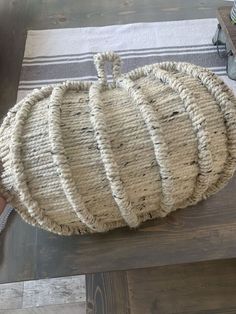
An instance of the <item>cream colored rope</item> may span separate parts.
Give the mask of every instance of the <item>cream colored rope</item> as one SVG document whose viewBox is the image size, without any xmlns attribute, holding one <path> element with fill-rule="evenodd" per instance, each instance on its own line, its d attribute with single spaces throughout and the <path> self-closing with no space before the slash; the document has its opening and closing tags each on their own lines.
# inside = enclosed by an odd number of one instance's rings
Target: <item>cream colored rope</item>
<svg viewBox="0 0 236 314">
<path fill-rule="evenodd" d="M 30 94 L 22 103 L 20 108 L 15 117 L 15 121 L 14 130 L 11 141 L 10 146 L 10 152 L 12 172 L 14 177 L 14 186 L 19 195 L 20 201 L 24 204 L 27 209 L 33 223 L 37 220 L 37 224 L 45 226 L 48 230 L 52 230 L 60 234 L 70 234 L 70 229 L 67 225 L 62 226 L 48 218 L 44 211 L 39 206 L 37 202 L 32 197 L 29 190 L 26 180 L 24 172 L 24 165 L 21 158 L 22 134 L 23 128 L 32 106 L 38 101 L 47 97 L 49 92 L 53 89 L 50 85 L 49 87 L 42 90 L 37 90 Z"/>
<path fill-rule="evenodd" d="M 68 87 L 65 83 L 54 88 L 51 95 L 49 105 L 49 138 L 51 145 L 51 150 L 52 156 L 56 170 L 59 176 L 61 184 L 68 201 L 77 215 L 80 220 L 84 224 L 89 228 L 95 231 L 99 232 L 106 231 L 101 221 L 97 220 L 88 210 L 85 205 L 80 195 L 75 183 L 71 172 L 71 168 L 68 162 L 65 152 L 61 130 L 61 122 L 60 115 L 63 97 L 68 88 Z M 78 87 L 79 90 L 79 84 Z"/>
<path fill-rule="evenodd" d="M 120 74 L 120 61 L 119 57 L 112 53 L 107 53 L 105 54 L 98 54 L 95 59 L 95 64 L 101 81 L 97 83 L 92 85 L 89 92 L 89 96 L 90 100 L 89 104 L 91 108 L 91 120 L 94 130 L 95 137 L 98 144 L 99 149 L 108 181 L 109 181 L 113 197 L 117 204 L 121 214 L 123 218 L 130 227 L 137 227 L 140 222 L 132 207 L 131 203 L 129 199 L 123 183 L 120 177 L 119 168 L 116 162 L 113 154 L 111 145 L 108 133 L 104 114 L 103 113 L 102 103 L 100 95 L 103 90 L 105 84 L 107 84 L 104 67 L 105 61 L 109 61 L 113 62 L 113 77 L 115 81 Z"/>
<path fill-rule="evenodd" d="M 157 67 L 158 68 L 153 68 L 152 72 L 157 79 L 168 85 L 178 94 L 182 101 L 185 109 L 188 114 L 192 124 L 193 129 L 196 135 L 198 146 L 197 144 L 198 154 L 198 162 L 199 172 L 194 190 L 192 196 L 179 205 L 180 207 L 184 206 L 188 203 L 189 205 L 194 204 L 200 200 L 207 189 L 209 185 L 209 181 L 212 170 L 212 158 L 210 149 L 209 134 L 206 119 L 201 111 L 193 94 L 188 88 L 186 88 L 182 82 L 174 77 L 174 75 L 168 72 Z M 149 70 L 147 74 L 152 74 Z"/>
<path fill-rule="evenodd" d="M 161 212 L 165 215 L 170 212 L 175 200 L 172 198 L 173 185 L 172 177 L 168 163 L 168 147 L 165 141 L 165 138 L 159 122 L 158 117 L 152 106 L 145 98 L 141 90 L 141 87 L 137 85 L 134 81 L 126 77 L 123 77 L 118 80 L 118 86 L 126 90 L 129 95 L 140 112 L 149 132 L 154 147 L 154 151 L 157 163 L 160 173 L 162 188 Z"/>
<path fill-rule="evenodd" d="M 158 65 L 162 68 L 166 70 L 176 70 L 182 73 L 185 73 L 195 78 L 199 79 L 212 95 L 215 99 L 224 117 L 224 120 L 227 133 L 228 151 L 228 157 L 225 163 L 223 172 L 221 174 L 218 180 L 214 185 L 209 187 L 207 191 L 205 192 L 204 197 L 208 197 L 223 188 L 228 181 L 232 176 L 235 170 L 236 164 L 236 106 L 232 102 L 230 98 L 232 95 L 229 91 L 224 82 L 219 79 L 215 74 L 206 69 L 186 63 L 165 62 Z"/>
<path fill-rule="evenodd" d="M 117 85 L 116 84 L 116 80 L 121 74 L 121 60 L 119 56 L 112 51 L 110 52 L 99 53 L 94 56 L 94 63 L 97 71 L 98 81 L 103 84 L 106 84 L 107 86 L 107 77 L 105 69 L 105 63 L 109 62 L 110 63 L 112 64 L 112 68 L 113 86 Z"/>
<path fill-rule="evenodd" d="M 87 82 L 66 82 L 60 85 L 44 87 L 40 90 L 36 90 L 10 110 L 0 129 L 0 136 L 3 137 L 4 129 L 12 124 L 12 135 L 10 143 L 3 144 L 7 149 L 2 151 L 1 159 L 10 158 L 15 195 L 5 191 L 2 185 L 0 190 L 7 195 L 8 200 L 18 198 L 22 204 L 17 209 L 24 219 L 31 224 L 40 226 L 47 230 L 60 234 L 67 235 L 84 232 L 103 232 L 115 227 L 117 222 L 105 223 L 87 209 L 80 194 L 80 190 L 75 182 L 71 168 L 66 156 L 61 129 L 61 110 L 65 93 L 72 90 L 89 92 L 89 98 L 90 116 L 101 158 L 109 186 L 122 218 L 131 227 L 137 227 L 142 220 L 133 207 L 125 185 L 120 175 L 120 170 L 113 152 L 106 121 L 102 99 L 103 93 L 110 89 L 116 88 L 124 90 L 129 95 L 132 102 L 139 111 L 151 138 L 161 180 L 161 210 L 160 215 L 164 216 L 176 208 L 176 201 L 173 194 L 174 186 L 173 175 L 168 158 L 168 148 L 158 115 L 144 94 L 141 86 L 136 82 L 139 78 L 151 76 L 169 86 L 180 98 L 191 122 L 197 142 L 198 164 L 199 174 L 196 179 L 196 183 L 192 195 L 177 207 L 183 207 L 195 203 L 201 199 L 214 193 L 223 187 L 232 175 L 236 166 L 236 105 L 232 102 L 233 96 L 221 80 L 208 70 L 185 63 L 166 62 L 137 69 L 125 75 L 121 75 L 120 67 L 121 63 L 119 56 L 111 52 L 96 55 L 94 59 L 98 74 L 99 81 L 95 83 Z M 24 164 L 22 160 L 22 136 L 26 122 L 36 102 L 50 97 L 48 121 L 49 125 L 49 139 L 52 151 L 52 159 L 68 202 L 76 214 L 80 222 L 84 225 L 82 232 L 78 226 L 57 223 L 55 219 L 50 218 L 45 210 L 41 208 L 36 200 L 32 197 L 25 173 Z M 213 165 L 210 139 L 207 122 L 191 90 L 173 73 L 178 72 L 186 74 L 200 81 L 212 95 L 223 116 L 227 139 L 228 155 L 222 171 L 217 182 L 209 186 Z M 112 62 L 112 69 L 113 83 L 108 83 L 105 68 L 106 62 Z"/>
</svg>

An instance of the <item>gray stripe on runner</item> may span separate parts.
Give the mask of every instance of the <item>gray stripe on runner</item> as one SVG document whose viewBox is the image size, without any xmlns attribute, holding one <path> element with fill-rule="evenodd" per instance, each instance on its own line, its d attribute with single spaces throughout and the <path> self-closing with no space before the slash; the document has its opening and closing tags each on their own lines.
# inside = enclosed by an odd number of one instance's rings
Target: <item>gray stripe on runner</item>
<svg viewBox="0 0 236 314">
<path fill-rule="evenodd" d="M 19 85 L 19 90 L 31 90 L 37 88 L 39 88 L 46 85 L 52 84 L 56 84 L 61 83 L 69 79 L 65 77 L 66 78 L 56 79 L 52 81 L 40 81 L 36 83 L 23 83 Z M 97 77 L 95 76 L 90 76 L 92 77 L 83 78 L 85 77 L 76 78 L 73 80 L 77 81 L 81 80 L 85 81 L 89 80 L 90 81 L 97 81 Z M 226 71 L 226 67 L 224 71 L 224 69 L 214 70 L 212 70 L 214 73 L 220 75 L 218 76 L 223 76 L 227 74 Z M 108 76 L 108 81 L 112 81 L 112 80 L 111 76 Z"/>
<path fill-rule="evenodd" d="M 214 47 L 214 45 L 212 44 L 200 44 L 202 45 L 197 45 L 179 46 L 161 47 L 141 48 L 137 49 L 117 50 L 114 52 L 119 53 L 129 53 L 130 51 L 143 52 L 153 50 L 151 51 L 167 50 L 186 48 L 186 49 L 191 48 L 199 48 L 210 47 Z M 24 60 L 36 60 L 42 58 L 48 58 L 46 59 L 61 57 L 73 57 L 89 55 L 93 56 L 95 54 L 99 52 L 100 51 L 96 52 L 87 52 L 76 54 L 68 54 L 52 55 L 48 56 L 44 55 L 32 57 L 24 57 Z"/>
<path fill-rule="evenodd" d="M 58 79 L 67 77 L 74 78 L 72 77 L 95 76 L 97 74 L 92 60 L 79 63 L 79 65 L 75 63 L 53 64 L 45 66 L 41 65 L 32 66 L 28 67 L 23 67 L 21 75 L 21 81 L 28 81 L 43 80 Z M 143 66 L 147 64 L 157 63 L 167 61 L 187 62 L 196 64 L 205 67 L 220 67 L 225 66 L 226 62 L 225 59 L 219 58 L 216 52 L 211 52 L 213 53 L 177 55 L 158 56 L 136 57 L 127 59 L 123 59 L 123 67 L 122 65 L 123 72 L 127 72 L 137 67 Z"/>
<path fill-rule="evenodd" d="M 122 58 L 132 56 L 130 57 L 139 56 L 150 54 L 162 55 L 165 54 L 174 54 L 172 53 L 179 54 L 189 53 L 206 52 L 212 52 L 216 51 L 216 46 L 212 46 L 208 48 L 191 49 L 177 50 L 168 50 L 160 49 L 159 51 L 155 50 L 148 50 L 148 52 L 145 52 L 131 51 L 128 53 L 120 54 Z M 45 60 L 39 60 L 35 59 L 30 61 L 25 61 L 23 62 L 23 66 L 30 66 L 35 64 L 44 64 L 57 63 L 69 61 L 71 60 L 76 61 L 80 61 L 88 59 L 93 59 L 93 56 L 97 53 L 89 53 L 84 56 L 81 56 L 69 55 L 65 58 L 64 56 L 60 56 L 49 59 L 42 57 Z M 219 47 L 220 50 L 224 50 L 226 48 L 222 47 Z"/>
</svg>

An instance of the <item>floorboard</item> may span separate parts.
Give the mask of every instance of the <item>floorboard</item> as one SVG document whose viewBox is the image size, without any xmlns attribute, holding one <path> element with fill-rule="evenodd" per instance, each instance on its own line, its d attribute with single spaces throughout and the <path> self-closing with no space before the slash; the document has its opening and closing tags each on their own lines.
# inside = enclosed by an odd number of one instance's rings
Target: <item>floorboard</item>
<svg viewBox="0 0 236 314">
<path fill-rule="evenodd" d="M 75 275 L 100 271 L 100 272 L 148 267 L 236 257 L 235 241 L 236 237 L 236 196 L 234 192 L 236 188 L 236 177 L 224 191 L 205 202 L 199 204 L 191 209 L 182 210 L 161 221 L 152 222 L 145 224 L 137 231 L 130 231 L 126 229 L 117 230 L 106 235 L 99 235 L 67 238 L 54 235 L 27 225 L 17 215 L 13 215 L 5 232 L 0 235 L 0 283 L 35 279 Z M 0 114 L 3 115 L 15 102 L 27 29 L 36 29 L 93 26 L 139 22 L 145 22 L 215 17 L 217 7 L 226 3 L 221 0 L 118 0 L 81 1 L 75 0 L 50 0 L 46 1 L 14 0 L 2 0 L 0 4 L 1 38 L 0 61 Z M 173 30 L 170 30 L 170 41 L 171 35 Z"/>
<path fill-rule="evenodd" d="M 114 272 L 110 273 L 99 273 L 88 275 L 86 277 L 86 285 L 87 307 L 87 314 L 112 314 L 130 314 L 129 298 L 127 281 L 126 272 Z"/>
<path fill-rule="evenodd" d="M 236 260 L 204 262 L 195 264 L 177 265 L 127 271 L 125 272 L 120 272 L 91 275 L 87 275 L 87 294 L 89 314 L 123 313 L 132 314 L 232 314 L 236 313 L 236 301 L 235 297 L 236 289 Z M 113 300 L 120 299 L 120 290 L 126 292 L 123 298 L 124 302 L 120 304 L 118 302 L 114 308 L 114 312 L 107 311 Z M 119 286 L 121 290 L 115 289 Z"/>
<path fill-rule="evenodd" d="M 79 303 L 60 305 L 54 305 L 38 307 L 25 309 L 5 310 L 0 310 L 0 314 L 66 314 L 86 314 L 86 304 L 85 302 L 81 302 Z"/>
</svg>

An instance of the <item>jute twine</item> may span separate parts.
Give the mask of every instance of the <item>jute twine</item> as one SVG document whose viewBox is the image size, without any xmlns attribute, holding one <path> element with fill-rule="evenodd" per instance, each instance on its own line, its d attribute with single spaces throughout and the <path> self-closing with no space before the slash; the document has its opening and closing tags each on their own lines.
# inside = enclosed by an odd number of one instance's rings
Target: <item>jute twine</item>
<svg viewBox="0 0 236 314">
<path fill-rule="evenodd" d="M 194 204 L 218 191 L 227 183 L 234 173 L 236 158 L 236 124 L 235 99 L 232 93 L 218 77 L 208 70 L 188 63 L 165 62 L 136 69 L 126 74 L 121 74 L 121 61 L 118 55 L 112 52 L 96 54 L 94 60 L 98 75 L 98 81 L 94 83 L 72 81 L 35 90 L 8 112 L 0 129 L 1 142 L 0 155 L 3 166 L 1 185 L 1 193 L 12 203 L 23 218 L 29 223 L 61 235 L 67 235 L 94 232 L 104 232 L 114 228 L 126 225 L 132 228 L 137 228 L 142 221 L 165 216 L 174 210 Z M 137 156 L 138 161 L 154 179 L 146 179 L 143 172 L 143 179 L 135 175 L 135 161 L 133 156 Z M 113 81 L 108 83 L 105 68 L 105 62 L 111 63 Z M 58 201 L 48 198 L 48 208 L 45 208 L 45 196 L 60 194 Z M 93 203 L 97 209 L 90 206 L 90 195 L 100 195 L 101 203 L 94 197 Z M 87 126 L 78 131 L 79 125 L 71 125 L 76 118 Z M 82 180 L 87 184 L 91 181 L 95 188 L 83 190 Z M 146 149 L 146 156 L 153 162 L 146 161 L 138 156 Z M 173 138 L 180 145 L 179 154 L 174 149 Z M 66 144 L 75 133 L 75 146 Z M 87 170 L 87 181 L 83 163 L 91 166 L 92 171 Z M 176 120 L 180 121 L 179 128 L 170 131 Z M 114 149 L 114 142 L 120 140 L 120 149 Z M 181 160 L 186 159 L 186 169 L 181 168 Z M 165 116 L 159 113 L 160 109 L 172 114 Z M 121 136 L 123 126 L 127 128 L 128 132 Z M 36 152 L 43 151 L 45 145 L 45 153 L 38 157 Z M 43 170 L 48 163 L 49 175 Z M 74 115 L 74 119 L 67 120 L 67 115 Z M 77 142 L 80 135 L 83 148 Z M 121 147 L 126 145 L 130 148 L 125 151 Z M 80 155 L 87 156 L 79 162 Z M 39 110 L 40 115 L 34 114 L 35 110 Z M 182 182 L 183 187 L 178 187 L 178 182 Z M 190 186 L 188 191 L 184 182 Z M 37 139 L 37 133 L 43 139 Z M 130 161 L 122 162 L 127 157 Z M 157 100 L 154 95 L 160 95 Z M 42 103 L 42 108 L 37 104 Z"/>
</svg>

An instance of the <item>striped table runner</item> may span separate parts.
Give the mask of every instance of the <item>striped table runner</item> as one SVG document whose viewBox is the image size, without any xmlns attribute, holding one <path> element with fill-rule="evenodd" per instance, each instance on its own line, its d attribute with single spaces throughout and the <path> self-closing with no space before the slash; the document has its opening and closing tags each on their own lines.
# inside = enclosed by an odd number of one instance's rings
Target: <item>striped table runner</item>
<svg viewBox="0 0 236 314">
<path fill-rule="evenodd" d="M 217 54 L 215 46 L 212 43 L 212 37 L 216 29 L 217 22 L 216 19 L 199 19 L 197 20 L 192 20 L 165 22 L 129 24 L 100 27 L 93 27 L 66 29 L 31 31 L 28 32 L 18 94 L 18 99 L 20 99 L 33 89 L 38 88 L 46 84 L 58 83 L 67 79 L 74 80 L 96 80 L 96 72 L 93 63 L 93 55 L 98 52 L 113 50 L 119 53 L 123 61 L 123 73 L 142 65 L 165 61 L 184 61 L 207 67 L 219 75 L 236 91 L 236 82 L 228 79 L 226 75 L 226 59 L 221 59 Z"/>
</svg>

